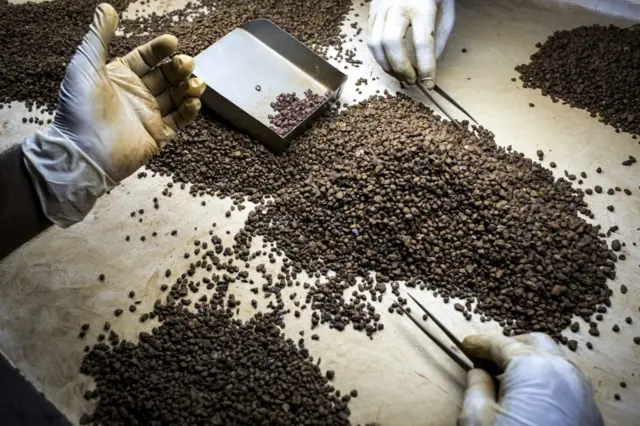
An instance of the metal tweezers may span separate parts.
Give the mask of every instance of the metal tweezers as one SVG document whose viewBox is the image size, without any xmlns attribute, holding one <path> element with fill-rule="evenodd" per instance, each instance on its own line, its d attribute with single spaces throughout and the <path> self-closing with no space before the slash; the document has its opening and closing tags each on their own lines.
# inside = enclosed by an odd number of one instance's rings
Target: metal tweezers
<svg viewBox="0 0 640 426">
<path fill-rule="evenodd" d="M 483 368 L 493 379 L 497 383 L 497 377 L 500 373 L 495 365 L 483 359 L 478 358 L 471 355 L 457 338 L 436 318 L 419 302 L 409 294 L 408 295 L 422 310 L 447 336 L 460 351 L 471 361 L 473 365 L 470 364 L 451 349 L 436 337 L 423 325 L 423 321 L 417 319 L 404 309 L 400 303 L 396 304 L 400 310 L 410 318 L 421 330 L 425 334 L 442 350 L 465 371 L 469 371 L 473 368 Z"/>
<path fill-rule="evenodd" d="M 434 98 L 420 81 L 415 84 L 420 90 L 441 112 L 457 127 L 462 130 L 463 129 L 462 125 L 451 116 L 447 112 Z M 465 114 L 470 120 L 479 125 L 479 123 L 458 103 L 449 95 L 442 89 L 436 85 L 433 90 L 454 106 L 459 110 Z"/>
</svg>

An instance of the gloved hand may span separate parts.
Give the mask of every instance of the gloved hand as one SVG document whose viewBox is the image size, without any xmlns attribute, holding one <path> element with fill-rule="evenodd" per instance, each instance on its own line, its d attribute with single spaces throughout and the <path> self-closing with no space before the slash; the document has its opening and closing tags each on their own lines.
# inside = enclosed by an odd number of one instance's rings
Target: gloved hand
<svg viewBox="0 0 640 426">
<path fill-rule="evenodd" d="M 458 420 L 458 426 L 520 425 L 525 426 L 590 426 L 603 425 L 603 419 L 594 400 L 591 384 L 584 375 L 576 366 L 566 359 L 562 351 L 549 336 L 541 333 L 532 333 L 511 338 L 500 335 L 472 335 L 464 339 L 463 344 L 473 356 L 492 361 L 505 372 L 500 376 L 500 392 L 496 402 L 494 385 L 489 375 L 484 370 L 476 369 L 469 371 L 462 410 Z"/>
<path fill-rule="evenodd" d="M 373 0 L 370 8 L 368 20 L 368 36 L 367 43 L 376 61 L 380 64 L 384 71 L 409 84 L 414 84 L 418 79 L 424 83 L 428 90 L 435 86 L 436 70 L 436 60 L 443 51 L 454 24 L 455 16 L 454 0 Z M 405 40 L 406 33 L 411 24 L 413 34 L 411 42 L 415 49 L 417 74 L 409 56 Z"/>
<path fill-rule="evenodd" d="M 173 138 L 176 132 L 195 119 L 201 105 L 199 99 L 205 88 L 205 83 L 197 78 L 188 79 L 194 67 L 194 58 L 181 54 L 166 63 L 158 64 L 176 50 L 178 40 L 172 35 L 163 35 L 106 65 L 108 47 L 118 24 L 118 15 L 111 5 L 101 4 L 96 9 L 93 22 L 88 33 L 72 58 L 61 86 L 58 106 L 52 125 L 24 141 L 22 147 L 27 169 L 32 178 L 44 213 L 53 222 L 65 228 L 82 220 L 93 206 L 97 198 L 140 167 L 155 153 Z"/>
</svg>

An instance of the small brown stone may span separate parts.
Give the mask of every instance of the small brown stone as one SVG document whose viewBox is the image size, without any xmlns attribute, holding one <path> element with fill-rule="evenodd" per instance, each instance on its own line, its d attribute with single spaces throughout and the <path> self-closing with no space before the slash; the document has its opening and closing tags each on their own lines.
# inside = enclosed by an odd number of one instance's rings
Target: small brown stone
<svg viewBox="0 0 640 426">
<path fill-rule="evenodd" d="M 616 239 L 612 241 L 611 246 L 612 250 L 617 252 L 621 250 L 621 245 L 620 241 Z"/>
</svg>

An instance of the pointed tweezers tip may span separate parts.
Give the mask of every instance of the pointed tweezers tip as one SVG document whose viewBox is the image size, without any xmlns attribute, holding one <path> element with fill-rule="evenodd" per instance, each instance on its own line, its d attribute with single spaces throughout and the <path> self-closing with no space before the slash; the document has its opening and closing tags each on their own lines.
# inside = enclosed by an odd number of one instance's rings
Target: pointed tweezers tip
<svg viewBox="0 0 640 426">
<path fill-rule="evenodd" d="M 453 117 L 449 115 L 443 107 L 433 98 L 429 92 L 419 80 L 416 84 L 423 94 L 442 112 L 458 129 L 463 130 L 463 128 Z"/>
<path fill-rule="evenodd" d="M 437 85 L 434 86 L 434 91 L 435 91 L 452 104 L 456 107 L 466 115 L 474 122 L 477 124 L 479 124 L 469 113 L 466 109 L 465 109 L 449 95 L 440 87 Z"/>
<path fill-rule="evenodd" d="M 465 371 L 469 371 L 472 367 L 468 363 L 449 348 L 436 337 L 429 332 L 423 325 L 408 312 L 402 307 L 400 303 L 397 303 L 398 308 L 417 326 L 418 326 L 423 333 L 428 337 L 443 351 L 455 362 Z"/>
</svg>

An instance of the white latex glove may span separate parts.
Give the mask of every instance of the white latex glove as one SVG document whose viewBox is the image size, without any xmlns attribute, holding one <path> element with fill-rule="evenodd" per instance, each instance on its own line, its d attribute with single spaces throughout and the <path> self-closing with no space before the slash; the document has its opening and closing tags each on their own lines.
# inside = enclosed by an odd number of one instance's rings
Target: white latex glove
<svg viewBox="0 0 640 426">
<path fill-rule="evenodd" d="M 26 167 L 32 178 L 45 215 L 53 222 L 65 228 L 82 220 L 93 206 L 97 198 L 140 167 L 155 153 L 175 136 L 176 132 L 194 120 L 201 106 L 199 98 L 205 89 L 205 83 L 197 78 L 188 79 L 194 67 L 194 58 L 181 54 L 166 63 L 158 64 L 174 52 L 177 46 L 177 39 L 170 35 L 161 36 L 127 54 L 124 58 L 118 58 L 107 65 L 108 47 L 118 24 L 118 15 L 111 5 L 102 4 L 97 7 L 90 30 L 70 61 L 60 90 L 58 107 L 52 125 L 24 141 L 22 146 Z"/>
<path fill-rule="evenodd" d="M 540 333 L 532 333 L 511 338 L 500 335 L 473 335 L 464 339 L 463 344 L 471 354 L 480 358 L 490 360 L 503 369 L 504 373 L 499 377 L 500 391 L 496 402 L 494 385 L 490 377 L 485 371 L 478 369 L 469 371 L 462 410 L 458 420 L 459 426 L 596 426 L 603 425 L 603 419 L 594 400 L 591 384 L 581 371 L 565 357 L 558 345 L 547 335 Z"/>
<path fill-rule="evenodd" d="M 436 60 L 443 51 L 454 24 L 455 18 L 454 0 L 373 0 L 370 8 L 368 20 L 368 36 L 367 43 L 373 55 L 384 71 L 409 84 L 414 84 L 418 78 L 429 90 L 435 86 L 436 70 Z M 415 50 L 417 64 L 412 64 L 405 39 L 408 27 L 412 26 L 412 44 Z"/>
</svg>

